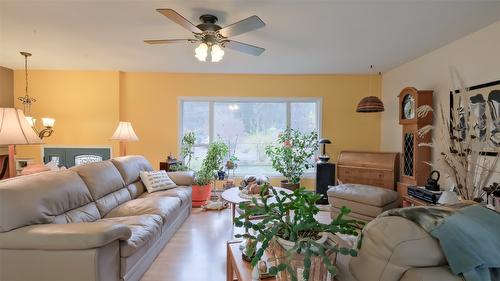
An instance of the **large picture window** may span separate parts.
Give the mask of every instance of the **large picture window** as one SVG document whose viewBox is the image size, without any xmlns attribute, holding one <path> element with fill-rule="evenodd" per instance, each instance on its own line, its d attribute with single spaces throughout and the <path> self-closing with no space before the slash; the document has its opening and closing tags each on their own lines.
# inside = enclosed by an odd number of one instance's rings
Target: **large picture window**
<svg viewBox="0 0 500 281">
<path fill-rule="evenodd" d="M 299 99 L 260 99 L 255 98 L 247 99 L 201 98 L 180 98 L 180 139 L 187 132 L 195 132 L 197 138 L 194 150 L 195 154 L 191 164 L 193 169 L 198 169 L 206 153 L 208 144 L 215 139 L 220 138 L 230 146 L 231 152 L 235 154 L 238 159 L 238 167 L 235 172 L 239 175 L 252 174 L 263 174 L 271 176 L 279 175 L 272 168 L 270 160 L 265 156 L 265 147 L 276 139 L 278 134 L 288 127 L 305 132 L 316 131 L 320 133 L 321 100 L 317 98 Z"/>
</svg>

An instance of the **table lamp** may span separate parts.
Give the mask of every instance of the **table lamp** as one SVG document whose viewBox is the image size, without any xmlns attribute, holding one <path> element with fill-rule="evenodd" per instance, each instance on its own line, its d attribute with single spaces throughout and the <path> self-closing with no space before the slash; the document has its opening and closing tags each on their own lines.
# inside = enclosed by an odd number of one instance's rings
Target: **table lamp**
<svg viewBox="0 0 500 281">
<path fill-rule="evenodd" d="M 137 141 L 139 140 L 130 122 L 126 122 L 120 121 L 112 137 L 110 138 L 113 140 L 119 140 L 120 142 L 120 156 L 124 156 L 127 155 L 126 150 L 126 142 Z"/>
<path fill-rule="evenodd" d="M 326 144 L 330 144 L 332 143 L 329 139 L 323 138 L 318 141 L 319 146 L 320 144 L 321 146 L 321 155 L 319 155 L 318 160 L 319 158 L 319 162 L 323 163 L 327 163 L 328 162 L 330 158 L 328 154 L 327 156 L 326 149 Z"/>
<path fill-rule="evenodd" d="M 29 124 L 22 110 L 13 108 L 0 108 L 0 145 L 9 145 L 9 176 L 13 178 L 16 174 L 15 157 L 15 145 L 32 144 L 42 144 L 43 142 L 38 136 Z"/>
</svg>

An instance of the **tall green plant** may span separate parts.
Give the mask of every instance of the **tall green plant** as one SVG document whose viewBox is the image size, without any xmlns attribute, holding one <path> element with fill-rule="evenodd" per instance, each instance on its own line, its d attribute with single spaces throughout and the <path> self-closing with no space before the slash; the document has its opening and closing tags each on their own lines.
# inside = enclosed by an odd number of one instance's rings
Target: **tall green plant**
<svg viewBox="0 0 500 281">
<path fill-rule="evenodd" d="M 195 132 L 188 132 L 186 133 L 185 133 L 181 141 L 181 151 L 180 153 L 185 165 L 189 169 L 191 168 L 190 164 L 192 159 L 194 155 L 194 145 L 196 141 L 196 136 Z"/>
<path fill-rule="evenodd" d="M 214 174 L 222 165 L 224 158 L 228 155 L 229 151 L 228 147 L 222 140 L 218 140 L 211 143 L 208 147 L 207 154 L 203 161 L 200 169 L 197 173 L 195 179 L 195 184 L 200 185 L 204 185 L 209 184 L 214 177 Z"/>
<path fill-rule="evenodd" d="M 296 246 L 286 251 L 286 256 L 268 271 L 275 276 L 280 271 L 288 271 L 293 281 L 297 281 L 297 276 L 290 263 L 295 254 L 304 254 L 304 267 L 303 276 L 304 280 L 308 281 L 311 265 L 311 258 L 315 256 L 320 257 L 328 270 L 334 277 L 336 269 L 328 257 L 328 252 L 333 251 L 345 255 L 357 256 L 357 250 L 338 246 L 327 243 L 321 244 L 316 241 L 321 232 L 326 232 L 334 234 L 338 233 L 352 235 L 358 235 L 358 230 L 364 223 L 359 221 L 343 219 L 350 211 L 347 207 L 341 207 L 339 215 L 328 224 L 319 223 L 314 217 L 320 211 L 315 203 L 321 196 L 312 192 L 306 192 L 304 188 L 300 188 L 289 194 L 283 191 L 279 192 L 270 186 L 266 186 L 261 190 L 259 202 L 253 197 L 252 204 L 242 203 L 238 206 L 243 210 L 243 214 L 235 219 L 236 226 L 252 230 L 253 234 L 249 233 L 235 236 L 251 239 L 258 242 L 255 254 L 251 261 L 252 266 L 256 266 L 266 250 L 277 237 L 294 242 Z M 274 195 L 275 202 L 268 202 L 267 189 Z M 263 216 L 263 220 L 250 220 L 251 216 Z"/>
<path fill-rule="evenodd" d="M 306 170 L 313 167 L 314 164 L 312 160 L 311 160 L 318 149 L 318 137 L 315 131 L 308 133 L 301 133 L 300 131 L 289 128 L 279 135 L 276 143 L 270 145 L 266 147 L 266 155 L 271 159 L 273 168 L 287 178 L 288 181 L 292 183 L 298 183 Z"/>
</svg>

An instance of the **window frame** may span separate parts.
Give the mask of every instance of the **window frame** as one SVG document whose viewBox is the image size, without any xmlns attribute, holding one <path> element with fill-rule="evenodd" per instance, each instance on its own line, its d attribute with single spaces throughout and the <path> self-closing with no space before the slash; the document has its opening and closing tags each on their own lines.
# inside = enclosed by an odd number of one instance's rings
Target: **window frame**
<svg viewBox="0 0 500 281">
<path fill-rule="evenodd" d="M 208 144 L 202 143 L 196 143 L 194 147 L 204 147 L 208 148 L 208 146 L 214 139 L 214 103 L 220 102 L 229 103 L 256 103 L 260 102 L 265 103 L 286 103 L 286 126 L 291 126 L 291 103 L 297 103 L 304 102 L 315 103 L 316 109 L 316 120 L 318 135 L 319 139 L 322 135 L 322 109 L 323 101 L 322 97 L 234 97 L 212 96 L 203 97 L 195 96 L 178 96 L 178 151 L 180 151 L 183 132 L 183 119 L 184 114 L 183 109 L 184 102 L 208 102 L 209 127 L 208 130 L 209 140 Z M 313 172 L 306 172 L 302 178 L 314 178 L 316 173 L 316 166 Z M 282 176 L 275 172 L 266 176 L 272 178 L 281 178 Z M 234 175 L 238 177 L 244 175 L 237 172 Z"/>
</svg>

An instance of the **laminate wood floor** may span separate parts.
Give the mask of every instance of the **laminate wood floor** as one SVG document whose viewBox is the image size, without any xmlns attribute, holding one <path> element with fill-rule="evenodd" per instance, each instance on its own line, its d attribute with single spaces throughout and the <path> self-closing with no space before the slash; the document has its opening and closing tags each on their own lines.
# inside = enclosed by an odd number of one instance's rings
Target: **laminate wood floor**
<svg viewBox="0 0 500 281">
<path fill-rule="evenodd" d="M 234 233 L 242 233 L 242 229 L 232 228 L 231 210 L 227 209 L 220 211 L 204 211 L 198 208 L 193 208 L 190 216 L 168 243 L 142 278 L 141 281 L 222 281 L 226 280 L 226 242 L 230 240 L 234 240 Z M 327 212 L 321 212 L 322 214 L 317 218 L 323 221 L 329 221 L 329 216 Z"/>
<path fill-rule="evenodd" d="M 142 278 L 141 281 L 224 281 L 226 273 L 226 241 L 234 239 L 231 214 L 231 210 L 227 209 L 220 211 L 204 211 L 198 208 L 193 208 L 190 216 L 168 243 Z"/>
</svg>

